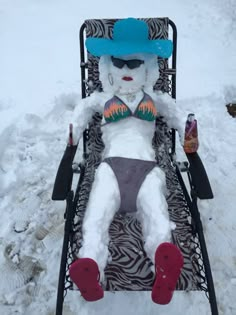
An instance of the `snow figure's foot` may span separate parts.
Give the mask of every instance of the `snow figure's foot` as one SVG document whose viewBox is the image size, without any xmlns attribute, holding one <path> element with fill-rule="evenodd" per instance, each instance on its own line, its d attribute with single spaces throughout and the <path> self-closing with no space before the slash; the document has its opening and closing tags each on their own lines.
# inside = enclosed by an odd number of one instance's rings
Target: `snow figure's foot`
<svg viewBox="0 0 236 315">
<path fill-rule="evenodd" d="M 81 294 L 86 301 L 96 301 L 104 297 L 104 292 L 99 282 L 100 275 L 97 263 L 92 259 L 88 258 L 81 258 L 72 263 L 72 264 L 69 271 L 70 277 L 71 279 L 76 285 L 79 289 L 81 293 Z"/>
<path fill-rule="evenodd" d="M 174 244 L 165 242 L 161 244 L 157 249 L 155 255 L 155 266 L 156 276 L 154 284 L 152 290 L 152 299 L 155 303 L 164 305 L 169 303 L 171 300 L 179 277 L 183 266 L 183 257 L 180 251 Z"/>
</svg>

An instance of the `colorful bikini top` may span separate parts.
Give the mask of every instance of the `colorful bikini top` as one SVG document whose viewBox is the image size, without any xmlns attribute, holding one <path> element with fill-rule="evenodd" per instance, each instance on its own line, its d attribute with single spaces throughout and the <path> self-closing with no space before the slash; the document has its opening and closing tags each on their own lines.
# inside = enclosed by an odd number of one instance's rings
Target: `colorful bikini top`
<svg viewBox="0 0 236 315">
<path fill-rule="evenodd" d="M 148 94 L 144 93 L 144 95 L 142 99 L 137 106 L 137 107 L 133 114 L 131 110 L 119 97 L 115 96 L 110 99 L 110 100 L 105 103 L 104 110 L 104 116 L 106 123 L 115 122 L 128 117 L 135 117 L 144 120 L 149 121 L 153 121 L 155 120 L 157 115 L 157 111 L 153 101 L 151 97 Z"/>
</svg>

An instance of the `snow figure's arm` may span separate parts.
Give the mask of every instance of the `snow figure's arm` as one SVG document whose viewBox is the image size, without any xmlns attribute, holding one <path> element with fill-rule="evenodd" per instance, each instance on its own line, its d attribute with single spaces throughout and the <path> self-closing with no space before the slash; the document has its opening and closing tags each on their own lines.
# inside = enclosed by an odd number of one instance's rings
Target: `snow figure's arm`
<svg viewBox="0 0 236 315">
<path fill-rule="evenodd" d="M 187 115 L 183 111 L 183 110 L 179 108 L 175 101 L 171 96 L 166 93 L 156 92 L 154 98 L 158 113 L 162 116 L 163 116 L 169 128 L 172 128 L 177 130 L 179 134 L 180 140 L 183 145 L 184 142 L 184 134 L 185 122 Z"/>
<path fill-rule="evenodd" d="M 73 140 L 74 144 L 78 144 L 79 141 L 82 135 L 84 130 L 86 129 L 87 125 L 90 121 L 95 113 L 98 112 L 102 114 L 103 113 L 103 109 L 106 98 L 105 99 L 104 93 L 95 92 L 90 96 L 85 98 L 80 101 L 76 106 L 73 113 Z"/>
</svg>

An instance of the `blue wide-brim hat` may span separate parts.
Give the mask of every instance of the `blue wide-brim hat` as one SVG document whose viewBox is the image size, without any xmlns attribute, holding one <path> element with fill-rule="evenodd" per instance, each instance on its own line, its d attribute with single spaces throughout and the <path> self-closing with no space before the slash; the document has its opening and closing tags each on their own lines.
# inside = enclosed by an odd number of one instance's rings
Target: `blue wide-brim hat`
<svg viewBox="0 0 236 315">
<path fill-rule="evenodd" d="M 97 38 L 91 37 L 86 39 L 85 45 L 86 45 L 88 51 L 93 55 L 99 57 L 105 55 L 118 56 L 141 53 L 147 53 L 154 54 L 160 57 L 164 58 L 168 58 L 171 56 L 173 48 L 172 41 L 163 39 L 150 40 L 148 37 L 148 25 L 144 21 L 133 18 L 128 18 L 117 21 L 114 25 L 113 32 L 113 39 L 101 38 Z"/>
</svg>

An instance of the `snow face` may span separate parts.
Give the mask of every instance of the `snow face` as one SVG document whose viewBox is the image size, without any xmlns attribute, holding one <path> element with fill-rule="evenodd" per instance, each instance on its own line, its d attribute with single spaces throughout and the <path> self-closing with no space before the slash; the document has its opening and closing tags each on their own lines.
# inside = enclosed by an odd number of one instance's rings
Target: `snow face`
<svg viewBox="0 0 236 315">
<path fill-rule="evenodd" d="M 143 87 L 145 80 L 145 64 L 142 64 L 137 68 L 130 70 L 127 65 L 124 65 L 121 69 L 117 67 L 116 67 L 110 62 L 108 66 L 108 70 L 110 73 L 113 84 L 112 88 L 114 93 L 116 94 L 125 95 L 139 92 Z M 131 55 L 127 56 L 122 56 L 116 59 L 125 60 L 138 60 L 145 61 L 142 59 L 144 59 L 142 55 Z M 126 81 L 126 80 L 130 80 L 131 81 Z"/>
<path fill-rule="evenodd" d="M 102 83 L 105 92 L 109 92 L 115 94 L 119 94 L 123 95 L 137 92 L 142 89 L 151 89 L 158 78 L 159 74 L 159 70 L 157 60 L 157 56 L 150 54 L 135 54 L 119 57 L 119 59 L 129 60 L 134 59 L 142 60 L 145 62 L 141 66 L 135 69 L 129 69 L 126 64 L 122 69 L 114 67 L 111 61 L 111 56 L 102 56 L 99 61 L 99 69 L 100 79 Z M 130 77 L 134 80 L 128 82 L 123 80 L 124 77 Z"/>
<path fill-rule="evenodd" d="M 51 195 L 54 179 L 65 145 L 65 134 L 79 96 L 80 77 L 78 51 L 78 26 L 82 24 L 85 18 L 124 17 L 153 16 L 154 9 L 157 16 L 168 16 L 176 23 L 178 32 L 177 87 L 177 107 L 186 112 L 194 112 L 198 121 L 198 128 L 200 144 L 199 153 L 205 165 L 214 193 L 214 199 L 199 202 L 200 209 L 214 280 L 220 315 L 232 315 L 236 314 L 235 289 L 236 218 L 235 213 L 236 143 L 235 139 L 236 127 L 235 120 L 226 113 L 225 104 L 236 98 L 235 70 L 236 61 L 234 0 L 228 0 L 223 2 L 218 0 L 198 1 L 157 1 L 149 0 L 142 2 L 121 0 L 112 3 L 113 15 L 110 10 L 111 1 L 101 0 L 97 3 L 60 0 L 56 1 L 2 0 L 0 6 L 1 41 L 0 78 L 0 205 L 1 212 L 0 247 L 1 285 L 0 314 L 50 315 L 55 314 L 55 308 L 63 225 L 64 202 L 51 202 Z M 104 299 L 95 303 L 88 304 L 75 292 L 69 292 L 65 300 L 64 315 L 100 315 L 117 314 L 140 315 L 146 314 L 175 315 L 210 315 L 209 305 L 204 293 L 194 292 L 175 292 L 172 302 L 166 307 L 150 304 L 150 292 L 134 292 L 106 293 Z M 31 261 L 39 261 L 44 270 L 32 276 L 29 268 L 25 270 L 29 282 L 25 283 L 25 274 L 21 268 L 14 272 L 18 262 L 27 262 L 26 255 L 32 257 Z M 14 226 L 21 220 L 21 228 L 26 217 L 28 223 L 25 232 L 15 233 Z M 178 160 L 185 160 L 181 150 L 178 150 Z M 9 266 L 9 258 L 14 264 Z"/>
</svg>

